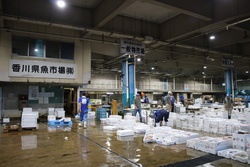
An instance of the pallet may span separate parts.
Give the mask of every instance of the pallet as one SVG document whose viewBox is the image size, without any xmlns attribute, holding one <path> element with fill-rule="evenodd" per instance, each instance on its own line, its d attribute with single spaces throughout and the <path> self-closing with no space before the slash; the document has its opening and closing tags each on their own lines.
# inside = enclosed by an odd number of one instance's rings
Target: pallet
<svg viewBox="0 0 250 167">
<path fill-rule="evenodd" d="M 12 131 L 16 131 L 21 132 L 22 131 L 22 127 L 19 125 L 15 125 L 18 127 L 13 128 L 13 126 L 7 125 L 5 127 L 4 125 L 3 132 L 3 133 L 7 133 Z"/>
<path fill-rule="evenodd" d="M 59 125 L 67 125 L 72 126 L 72 121 L 67 122 L 56 120 L 52 120 L 54 121 L 48 121 L 48 125 L 54 126 Z"/>
</svg>

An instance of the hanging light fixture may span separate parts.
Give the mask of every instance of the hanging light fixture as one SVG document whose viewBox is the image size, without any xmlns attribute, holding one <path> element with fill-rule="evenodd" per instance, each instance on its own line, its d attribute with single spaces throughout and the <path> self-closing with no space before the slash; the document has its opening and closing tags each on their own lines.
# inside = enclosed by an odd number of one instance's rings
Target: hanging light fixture
<svg viewBox="0 0 250 167">
<path fill-rule="evenodd" d="M 62 0 L 58 0 L 57 2 L 57 6 L 61 8 L 64 8 L 66 5 L 65 1 Z"/>
</svg>

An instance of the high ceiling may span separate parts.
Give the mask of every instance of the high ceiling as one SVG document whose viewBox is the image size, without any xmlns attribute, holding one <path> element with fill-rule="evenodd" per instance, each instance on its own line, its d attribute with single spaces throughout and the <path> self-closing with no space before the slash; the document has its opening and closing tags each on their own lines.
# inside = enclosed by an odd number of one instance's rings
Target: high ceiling
<svg viewBox="0 0 250 167">
<path fill-rule="evenodd" d="M 245 72 L 250 70 L 250 0 L 137 0 L 65 0 L 67 5 L 65 9 L 58 9 L 55 4 L 56 0 L 3 0 L 0 6 L 1 14 L 1 27 L 6 30 L 17 32 L 41 33 L 45 31 L 46 35 L 56 35 L 65 36 L 68 38 L 92 41 L 92 66 L 93 72 L 99 71 L 114 72 L 121 70 L 121 61 L 123 57 L 120 53 L 119 46 L 121 38 L 128 38 L 145 43 L 146 49 L 146 54 L 136 66 L 137 75 L 158 75 L 162 78 L 167 77 L 179 77 L 202 78 L 205 73 L 206 78 L 214 78 L 222 81 L 224 77 L 224 71 L 229 68 L 234 69 L 236 79 L 249 79 L 249 74 Z M 233 67 L 222 65 L 222 60 L 229 60 L 233 62 Z M 36 25 L 44 28 L 28 28 L 24 24 L 29 25 L 29 27 Z M 210 40 L 211 35 L 215 36 L 215 40 Z M 56 29 L 53 31 L 48 31 L 52 28 Z M 207 66 L 206 70 L 202 66 Z M 155 68 L 153 71 L 151 67 Z"/>
</svg>

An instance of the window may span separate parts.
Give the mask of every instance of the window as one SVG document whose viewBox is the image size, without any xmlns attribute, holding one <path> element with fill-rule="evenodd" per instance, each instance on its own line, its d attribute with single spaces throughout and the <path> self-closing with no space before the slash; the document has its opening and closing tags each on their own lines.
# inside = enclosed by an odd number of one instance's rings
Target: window
<svg viewBox="0 0 250 167">
<path fill-rule="evenodd" d="M 60 58 L 60 53 L 59 55 L 60 51 L 60 42 L 52 41 L 46 41 L 46 57 L 49 58 Z"/>
<path fill-rule="evenodd" d="M 44 57 L 44 40 L 40 39 L 29 39 L 29 56 L 40 57 Z"/>
<path fill-rule="evenodd" d="M 68 59 L 73 60 L 74 58 L 74 43 L 69 43 L 56 41 L 40 39 L 30 38 L 18 36 L 12 36 L 12 55 L 19 56 L 28 56 L 45 58 L 49 58 Z"/>
<path fill-rule="evenodd" d="M 12 39 L 12 53 L 13 55 L 22 56 L 27 56 L 28 54 L 28 38 L 22 37 L 13 36 Z"/>
<path fill-rule="evenodd" d="M 73 61 L 74 57 L 74 44 L 72 43 L 61 43 L 61 58 L 64 59 L 72 59 Z"/>
</svg>

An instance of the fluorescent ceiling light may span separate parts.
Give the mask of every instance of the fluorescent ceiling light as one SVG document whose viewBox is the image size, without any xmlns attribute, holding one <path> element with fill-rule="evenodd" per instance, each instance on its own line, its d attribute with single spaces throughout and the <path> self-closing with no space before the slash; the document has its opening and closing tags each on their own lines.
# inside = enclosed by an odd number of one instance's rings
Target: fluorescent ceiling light
<svg viewBox="0 0 250 167">
<path fill-rule="evenodd" d="M 137 61 L 140 62 L 141 60 L 141 58 L 137 58 Z"/>
<path fill-rule="evenodd" d="M 36 49 L 34 49 L 35 52 L 39 52 L 38 51 L 37 47 Z"/>
<path fill-rule="evenodd" d="M 63 8 L 64 8 L 66 4 L 65 3 L 63 0 L 58 0 L 57 3 L 58 7 Z"/>
<path fill-rule="evenodd" d="M 215 38 L 216 37 L 212 35 L 211 37 L 210 35 L 210 40 L 214 40 Z"/>
<path fill-rule="evenodd" d="M 206 67 L 208 66 L 203 66 L 204 69 L 208 68 Z"/>
<path fill-rule="evenodd" d="M 249 73 L 249 71 L 246 71 L 246 73 Z"/>
<path fill-rule="evenodd" d="M 152 67 L 150 68 L 153 70 L 156 68 Z"/>
</svg>

